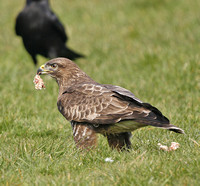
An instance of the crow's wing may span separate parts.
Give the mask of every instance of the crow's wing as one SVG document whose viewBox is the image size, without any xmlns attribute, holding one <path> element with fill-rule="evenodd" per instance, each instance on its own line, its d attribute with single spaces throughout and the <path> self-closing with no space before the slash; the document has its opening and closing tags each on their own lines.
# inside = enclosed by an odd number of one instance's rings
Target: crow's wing
<svg viewBox="0 0 200 186">
<path fill-rule="evenodd" d="M 21 23 L 21 20 L 23 16 L 23 12 L 21 12 L 17 17 L 16 19 L 15 30 L 16 35 L 21 36 L 22 33 L 21 30 L 23 26 Z"/>
<path fill-rule="evenodd" d="M 58 34 L 61 38 L 63 42 L 65 42 L 69 39 L 68 38 L 66 34 L 64 26 L 62 24 L 54 13 L 50 10 L 50 11 L 47 12 L 47 16 L 50 21 L 51 21 L 52 27 L 52 28 L 56 30 Z"/>
</svg>

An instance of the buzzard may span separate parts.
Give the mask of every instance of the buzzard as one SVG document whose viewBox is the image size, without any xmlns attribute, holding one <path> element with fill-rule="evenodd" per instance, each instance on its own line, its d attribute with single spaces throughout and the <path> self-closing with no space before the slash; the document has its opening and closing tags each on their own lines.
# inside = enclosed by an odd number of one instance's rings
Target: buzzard
<svg viewBox="0 0 200 186">
<path fill-rule="evenodd" d="M 59 86 L 59 93 L 57 101 L 57 107 L 60 112 L 71 124 L 73 131 L 74 140 L 77 146 L 82 149 L 88 149 L 96 146 L 97 140 L 97 133 L 103 134 L 107 139 L 110 147 L 119 150 L 130 148 L 131 144 L 130 138 L 131 136 L 131 131 L 147 126 L 152 126 L 170 130 L 179 133 L 184 133 L 183 130 L 169 123 L 169 121 L 159 110 L 148 103 L 143 102 L 137 98 L 129 91 L 124 88 L 118 86 L 106 84 L 99 84 L 92 79 L 75 64 L 71 60 L 64 58 L 56 58 L 49 61 L 38 69 L 37 74 L 41 75 L 43 74 L 47 74 L 56 79 Z"/>
<path fill-rule="evenodd" d="M 45 57 L 49 58 L 62 57 L 66 57 L 72 60 L 77 59 L 75 58 L 83 57 L 83 55 L 77 53 L 66 47 L 65 44 L 67 42 L 68 38 L 65 31 L 64 27 L 57 17 L 50 8 L 48 0 L 26 0 L 26 4 L 23 10 L 19 14 L 16 19 L 15 31 L 17 35 L 22 37 L 24 45 L 26 49 L 31 56 L 35 65 L 37 65 L 37 60 L 36 56 L 39 54 Z"/>
</svg>

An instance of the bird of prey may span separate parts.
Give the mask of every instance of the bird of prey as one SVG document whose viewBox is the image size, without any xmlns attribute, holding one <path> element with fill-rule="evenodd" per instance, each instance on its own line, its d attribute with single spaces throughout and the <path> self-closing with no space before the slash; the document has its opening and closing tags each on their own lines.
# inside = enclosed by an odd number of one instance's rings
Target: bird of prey
<svg viewBox="0 0 200 186">
<path fill-rule="evenodd" d="M 73 131 L 74 140 L 77 146 L 82 149 L 88 149 L 96 146 L 97 140 L 97 133 L 103 134 L 107 139 L 110 147 L 114 149 L 121 150 L 130 148 L 131 144 L 130 138 L 131 136 L 131 132 L 139 128 L 147 126 L 152 126 L 170 130 L 179 133 L 185 133 L 182 129 L 170 124 L 169 120 L 156 108 L 148 103 L 143 102 L 137 98 L 128 90 L 118 86 L 106 84 L 99 84 L 92 79 L 75 64 L 71 60 L 64 58 L 56 58 L 49 61 L 40 67 L 37 72 L 38 75 L 47 74 L 56 79 L 59 86 L 59 93 L 57 101 L 57 107 L 60 112 L 71 124 Z"/>
<path fill-rule="evenodd" d="M 39 54 L 47 58 L 51 59 L 57 57 L 66 57 L 72 60 L 80 57 L 84 57 L 84 56 L 66 47 L 65 43 L 67 42 L 68 38 L 65 31 L 64 27 L 61 23 L 57 17 L 50 8 L 49 1 L 47 0 L 26 0 L 26 4 L 23 10 L 19 14 L 16 19 L 15 31 L 17 35 L 22 37 L 24 45 L 26 49 L 31 56 L 35 65 L 37 65 L 37 60 L 36 56 Z"/>
</svg>

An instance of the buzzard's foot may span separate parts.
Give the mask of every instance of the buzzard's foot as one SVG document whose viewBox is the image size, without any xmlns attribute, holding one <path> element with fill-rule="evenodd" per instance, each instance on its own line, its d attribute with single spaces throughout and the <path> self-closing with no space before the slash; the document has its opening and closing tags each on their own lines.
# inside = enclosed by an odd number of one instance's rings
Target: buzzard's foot
<svg viewBox="0 0 200 186">
<path fill-rule="evenodd" d="M 124 132 L 124 133 L 108 134 L 106 135 L 107 137 L 108 142 L 110 147 L 113 149 L 117 149 L 118 151 L 129 150 L 131 147 L 131 143 L 130 139 L 131 137 L 131 133 L 129 132 Z"/>
<path fill-rule="evenodd" d="M 73 132 L 74 141 L 75 141 L 77 147 L 81 149 L 85 149 L 89 150 L 96 147 L 97 145 L 97 136 L 96 132 L 87 125 L 73 122 L 72 124 Z"/>
</svg>

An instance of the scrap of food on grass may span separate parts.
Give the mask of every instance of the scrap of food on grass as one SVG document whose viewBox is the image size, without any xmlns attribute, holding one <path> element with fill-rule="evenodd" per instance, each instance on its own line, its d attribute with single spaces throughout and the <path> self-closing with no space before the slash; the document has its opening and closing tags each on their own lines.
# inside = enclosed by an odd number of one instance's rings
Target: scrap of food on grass
<svg viewBox="0 0 200 186">
<path fill-rule="evenodd" d="M 158 143 L 159 148 L 160 150 L 169 151 L 173 151 L 177 150 L 180 146 L 180 144 L 176 142 L 171 142 L 171 145 L 169 147 L 165 145 L 163 145 L 160 143 Z"/>
</svg>

